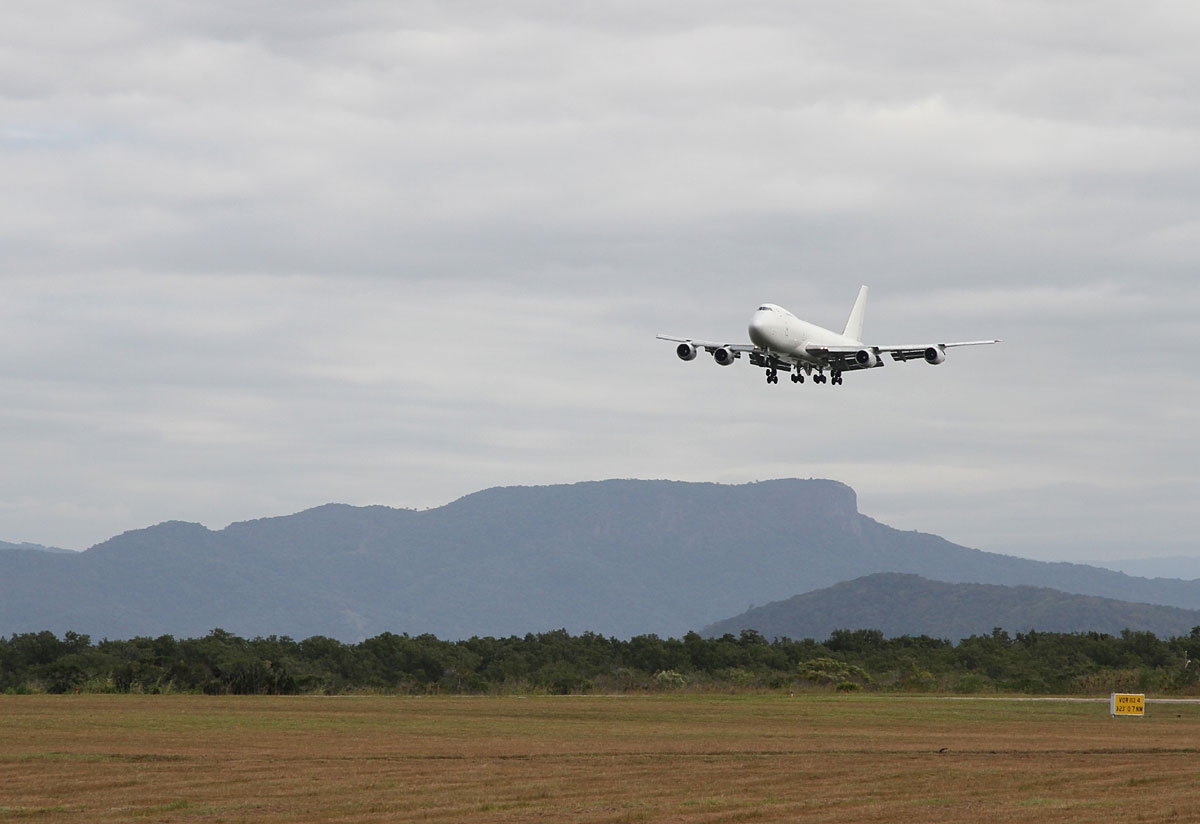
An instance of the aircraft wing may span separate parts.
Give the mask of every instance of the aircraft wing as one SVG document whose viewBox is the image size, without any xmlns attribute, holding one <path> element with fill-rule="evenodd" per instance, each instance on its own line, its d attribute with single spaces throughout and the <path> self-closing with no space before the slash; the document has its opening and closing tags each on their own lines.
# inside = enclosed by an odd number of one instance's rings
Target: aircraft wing
<svg viewBox="0 0 1200 824">
<path fill-rule="evenodd" d="M 702 349 L 708 351 L 712 351 L 723 347 L 735 351 L 753 351 L 758 348 L 753 343 L 715 343 L 711 341 L 699 341 L 695 338 L 689 337 L 673 337 L 669 335 L 654 335 L 661 341 L 670 341 L 674 343 L 689 343 L 698 349 Z"/>
<path fill-rule="evenodd" d="M 724 366 L 728 366 L 741 357 L 743 353 L 751 353 L 750 358 L 753 363 L 759 357 L 758 348 L 751 344 L 740 344 L 718 343 L 664 335 L 659 334 L 656 338 L 677 343 L 676 353 L 682 360 L 689 361 L 695 359 L 698 351 L 702 349 L 713 356 L 715 363 Z"/>
<path fill-rule="evenodd" d="M 686 343 L 710 353 L 722 348 L 737 353 L 752 352 L 758 348 L 752 344 L 740 344 L 720 343 L 681 337 L 677 337 L 659 334 L 655 338 L 663 340 L 680 343 Z"/>
<path fill-rule="evenodd" d="M 1003 341 L 997 339 L 959 342 L 948 342 L 929 344 L 872 345 L 856 346 L 808 346 L 805 350 L 810 356 L 821 359 L 844 370 L 862 369 L 882 365 L 881 356 L 888 353 L 894 361 L 901 362 L 917 359 L 923 359 L 930 363 L 941 363 L 945 358 L 945 349 L 956 347 L 997 344 Z M 874 357 L 863 357 L 862 352 L 871 353 Z"/>
<path fill-rule="evenodd" d="M 995 344 L 1003 341 L 997 339 L 959 342 L 946 342 L 933 344 L 913 345 L 890 345 L 869 347 L 880 353 L 888 353 L 896 361 L 905 361 L 915 359 L 921 359 L 932 360 L 930 352 L 940 353 L 944 357 L 945 349 L 957 347 Z"/>
</svg>

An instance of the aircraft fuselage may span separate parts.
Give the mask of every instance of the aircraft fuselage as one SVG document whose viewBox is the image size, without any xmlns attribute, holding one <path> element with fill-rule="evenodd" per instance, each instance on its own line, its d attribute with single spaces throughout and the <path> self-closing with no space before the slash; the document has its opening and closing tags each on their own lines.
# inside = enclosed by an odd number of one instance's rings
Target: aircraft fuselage
<svg viewBox="0 0 1200 824">
<path fill-rule="evenodd" d="M 790 312 L 775 304 L 763 304 L 753 313 L 748 329 L 750 339 L 757 346 L 768 351 L 800 360 L 813 365 L 821 365 L 821 360 L 809 354 L 805 349 L 810 346 L 832 346 L 849 347 L 862 346 L 861 342 L 798 318 Z"/>
</svg>

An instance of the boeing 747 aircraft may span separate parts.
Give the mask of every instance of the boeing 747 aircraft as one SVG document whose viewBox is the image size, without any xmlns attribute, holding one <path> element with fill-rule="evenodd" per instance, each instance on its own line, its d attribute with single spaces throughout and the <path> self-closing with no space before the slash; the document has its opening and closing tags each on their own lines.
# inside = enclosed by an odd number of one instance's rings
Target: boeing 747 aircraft
<svg viewBox="0 0 1200 824">
<path fill-rule="evenodd" d="M 993 344 L 1002 341 L 990 340 L 903 345 L 868 345 L 863 343 L 862 334 L 868 290 L 868 286 L 862 286 L 842 334 L 802 321 L 790 312 L 775 304 L 763 304 L 753 314 L 749 327 L 750 344 L 719 343 L 661 335 L 657 339 L 677 342 L 676 353 L 684 361 L 694 360 L 700 348 L 711 354 L 717 364 L 727 367 L 746 353 L 751 364 L 765 368 L 768 384 L 778 384 L 778 371 L 791 372 L 792 383 L 803 383 L 807 374 L 816 383 L 842 384 L 844 372 L 885 366 L 884 354 L 899 362 L 922 358 L 930 364 L 944 363 L 947 348 Z"/>
</svg>

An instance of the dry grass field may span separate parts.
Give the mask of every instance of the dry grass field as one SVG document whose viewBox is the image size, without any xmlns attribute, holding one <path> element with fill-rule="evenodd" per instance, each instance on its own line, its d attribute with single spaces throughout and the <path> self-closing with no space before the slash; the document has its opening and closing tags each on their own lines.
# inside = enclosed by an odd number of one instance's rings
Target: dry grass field
<svg viewBox="0 0 1200 824">
<path fill-rule="evenodd" d="M 1200 705 L 1151 703 L 1143 719 L 1111 719 L 1102 703 L 806 695 L 450 698 L 340 697 L 67 696 L 0 696 L 0 821 L 145 822 L 734 822 L 1191 821 L 1200 819 Z"/>
</svg>

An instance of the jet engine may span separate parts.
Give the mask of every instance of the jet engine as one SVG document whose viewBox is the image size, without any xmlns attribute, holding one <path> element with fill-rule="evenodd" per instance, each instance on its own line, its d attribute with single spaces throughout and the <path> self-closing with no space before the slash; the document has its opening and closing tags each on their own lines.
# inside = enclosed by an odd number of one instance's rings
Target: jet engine
<svg viewBox="0 0 1200 824">
<path fill-rule="evenodd" d="M 737 356 L 736 352 L 726 347 L 719 347 L 713 351 L 713 357 L 716 363 L 723 366 L 731 365 Z"/>
<path fill-rule="evenodd" d="M 944 350 L 938 347 L 928 347 L 924 353 L 924 357 L 927 362 L 934 365 L 943 363 L 946 358 Z"/>
<path fill-rule="evenodd" d="M 879 360 L 875 353 L 870 350 L 864 349 L 858 351 L 855 355 L 855 361 L 859 367 L 866 368 L 873 368 L 879 365 Z"/>
<path fill-rule="evenodd" d="M 684 342 L 677 345 L 676 353 L 681 360 L 688 361 L 694 360 L 697 356 L 697 348 L 691 343 Z"/>
</svg>

